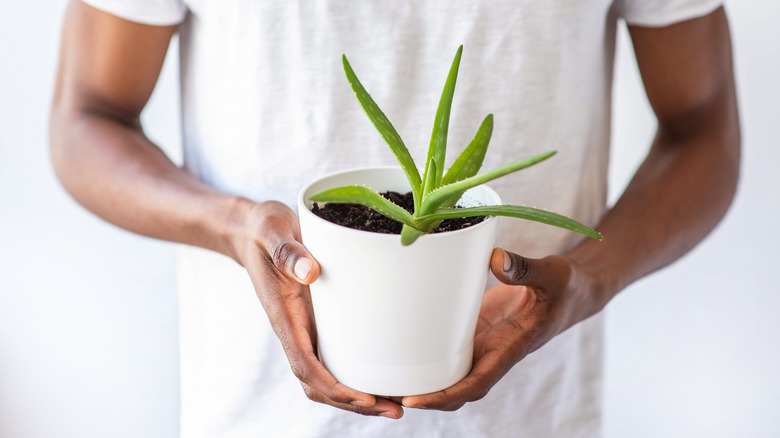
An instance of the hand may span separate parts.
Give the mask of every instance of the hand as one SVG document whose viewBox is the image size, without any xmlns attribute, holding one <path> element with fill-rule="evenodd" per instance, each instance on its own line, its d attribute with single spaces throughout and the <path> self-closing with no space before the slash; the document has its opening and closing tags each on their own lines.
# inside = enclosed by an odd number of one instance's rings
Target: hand
<svg viewBox="0 0 780 438">
<path fill-rule="evenodd" d="M 469 374 L 455 385 L 438 392 L 422 395 L 402 397 L 401 403 L 407 407 L 453 411 L 462 407 L 465 403 L 480 400 L 519 361 L 577 322 L 597 312 L 600 308 L 593 299 L 595 282 L 592 278 L 579 270 L 572 260 L 562 256 L 549 256 L 542 259 L 530 259 L 495 248 L 491 257 L 490 268 L 497 279 L 504 283 L 490 289 L 484 294 L 475 336 L 473 366 Z"/>
<path fill-rule="evenodd" d="M 293 211 L 283 204 L 274 201 L 251 205 L 248 215 L 247 226 L 243 235 L 234 238 L 237 258 L 249 273 L 257 294 L 282 345 L 294 374 L 300 381 L 304 391 L 311 400 L 365 415 L 377 415 L 399 419 L 403 414 L 403 408 L 399 404 L 351 389 L 339 383 L 334 377 L 319 361 L 315 352 L 316 334 L 308 285 L 317 279 L 320 268 L 316 261 L 301 243 L 299 221 Z"/>
</svg>

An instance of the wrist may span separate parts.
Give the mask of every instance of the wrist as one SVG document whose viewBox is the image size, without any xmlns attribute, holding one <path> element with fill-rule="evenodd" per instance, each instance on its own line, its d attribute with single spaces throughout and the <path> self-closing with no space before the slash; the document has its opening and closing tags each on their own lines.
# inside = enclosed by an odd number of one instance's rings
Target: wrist
<svg viewBox="0 0 780 438">
<path fill-rule="evenodd" d="M 254 263 L 257 256 L 265 252 L 271 252 L 273 248 L 266 248 L 264 242 L 274 242 L 278 240 L 280 234 L 300 240 L 300 229 L 297 215 L 286 205 L 277 201 L 254 202 L 245 198 L 233 198 L 226 208 L 226 216 L 223 239 L 226 243 L 227 255 L 243 266 Z"/>
<path fill-rule="evenodd" d="M 578 295 L 576 299 L 581 310 L 580 320 L 585 319 L 601 311 L 616 294 L 619 290 L 615 277 L 611 271 L 603 267 L 596 255 L 575 248 L 566 255 L 574 267 L 576 274 L 574 294 Z"/>
<path fill-rule="evenodd" d="M 242 260 L 247 252 L 249 245 L 252 240 L 254 232 L 252 224 L 256 222 L 252 220 L 254 210 L 258 204 L 246 198 L 235 196 L 227 196 L 221 203 L 219 219 L 216 228 L 216 233 L 219 244 L 218 251 L 230 257 L 240 264 L 243 264 Z"/>
</svg>

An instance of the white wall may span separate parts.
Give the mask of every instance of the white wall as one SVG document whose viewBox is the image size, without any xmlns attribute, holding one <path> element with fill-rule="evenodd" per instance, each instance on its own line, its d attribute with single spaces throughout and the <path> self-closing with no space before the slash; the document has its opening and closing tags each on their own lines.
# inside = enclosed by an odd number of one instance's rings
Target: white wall
<svg viewBox="0 0 780 438">
<path fill-rule="evenodd" d="M 46 153 L 46 114 L 50 98 L 64 0 L 16 2 L 0 16 L 0 438 L 74 437 L 159 438 L 176 436 L 178 401 L 174 249 L 171 245 L 137 237 L 95 219 L 72 202 L 54 180 Z M 772 437 L 780 431 L 780 389 L 778 344 L 780 296 L 773 277 L 780 240 L 772 227 L 780 218 L 780 138 L 774 130 L 780 116 L 780 29 L 780 1 L 730 2 L 743 126 L 744 172 L 736 204 L 714 235 L 677 264 L 630 287 L 608 308 L 606 406 L 607 437 Z M 615 198 L 647 148 L 654 126 L 623 32 L 618 56 L 611 197 Z M 144 117 L 149 135 L 178 156 L 175 56 L 166 65 L 161 82 Z"/>
</svg>

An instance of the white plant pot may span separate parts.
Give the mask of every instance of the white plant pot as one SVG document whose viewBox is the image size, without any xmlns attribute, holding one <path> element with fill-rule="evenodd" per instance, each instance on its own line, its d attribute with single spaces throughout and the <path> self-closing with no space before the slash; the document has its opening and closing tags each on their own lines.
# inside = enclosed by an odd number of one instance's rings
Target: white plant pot
<svg viewBox="0 0 780 438">
<path fill-rule="evenodd" d="M 467 375 L 472 365 L 473 339 L 482 297 L 485 289 L 490 257 L 497 233 L 497 222 L 494 217 L 462 230 L 422 236 L 410 246 L 402 247 L 399 235 L 383 234 L 356 230 L 331 223 L 311 213 L 312 204 L 308 197 L 324 190 L 347 185 L 364 185 L 380 192 L 391 190 L 403 193 L 410 191 L 403 171 L 395 166 L 344 171 L 309 183 L 299 194 L 298 205 L 303 242 L 320 264 L 321 276 L 310 288 L 318 337 L 318 349 L 321 361 L 340 383 L 360 391 L 383 396 L 399 396 L 423 394 L 447 388 Z M 500 205 L 500 197 L 486 185 L 468 190 L 465 196 L 483 205 Z"/>
</svg>

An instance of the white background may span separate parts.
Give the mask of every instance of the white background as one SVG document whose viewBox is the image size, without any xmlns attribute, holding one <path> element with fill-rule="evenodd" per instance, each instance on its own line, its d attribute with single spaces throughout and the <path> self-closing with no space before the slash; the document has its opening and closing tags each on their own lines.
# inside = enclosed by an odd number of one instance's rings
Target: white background
<svg viewBox="0 0 780 438">
<path fill-rule="evenodd" d="M 178 401 L 174 246 L 138 237 L 101 222 L 77 206 L 57 184 L 47 158 L 47 114 L 53 83 L 64 0 L 8 2 L 0 16 L 0 438 L 157 438 L 176 436 Z M 675 265 L 628 288 L 607 308 L 606 437 L 780 437 L 780 291 L 775 281 L 780 241 L 775 225 L 780 219 L 780 136 L 776 133 L 780 116 L 780 4 L 777 0 L 729 2 L 735 53 L 744 147 L 743 175 L 736 202 L 724 222 L 702 245 Z M 625 31 L 621 29 L 616 67 L 614 134 L 610 195 L 614 201 L 646 151 L 654 132 L 654 122 L 642 90 Z M 143 118 L 148 134 L 176 156 L 179 145 L 176 56 L 167 61 L 161 81 Z"/>
</svg>

